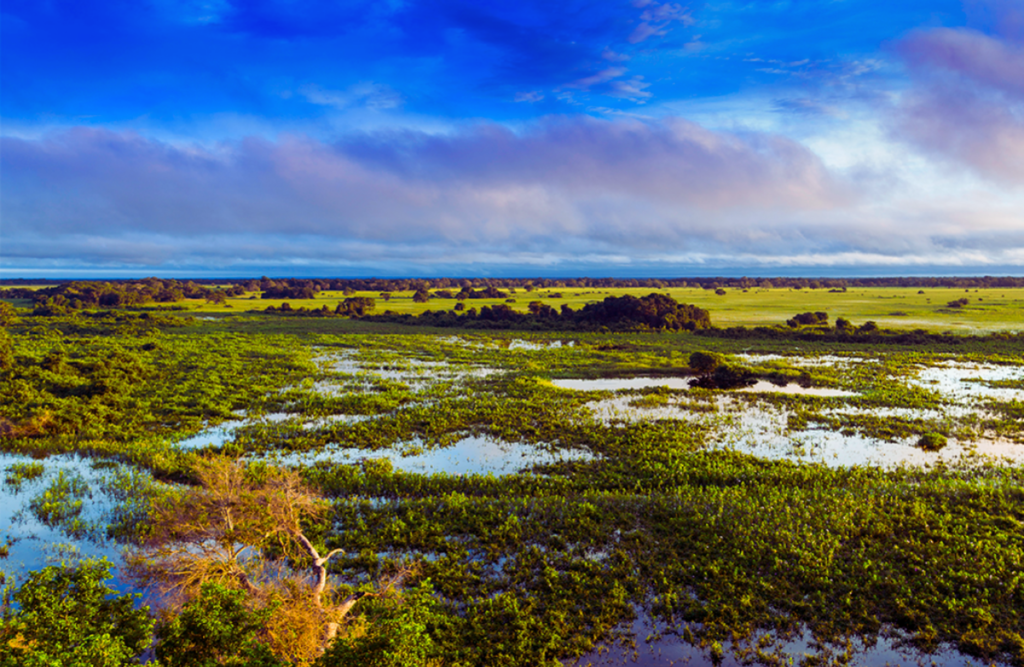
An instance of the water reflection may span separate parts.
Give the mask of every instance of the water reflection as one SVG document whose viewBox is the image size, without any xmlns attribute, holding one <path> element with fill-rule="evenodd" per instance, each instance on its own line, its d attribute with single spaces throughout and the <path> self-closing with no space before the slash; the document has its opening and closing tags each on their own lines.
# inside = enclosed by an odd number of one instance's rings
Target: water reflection
<svg viewBox="0 0 1024 667">
<path fill-rule="evenodd" d="M 333 447 L 313 452 L 270 453 L 260 459 L 282 465 L 312 465 L 318 462 L 349 463 L 385 458 L 389 459 L 395 470 L 425 474 L 441 473 L 458 475 L 479 474 L 510 474 L 527 470 L 536 465 L 546 465 L 564 461 L 585 461 L 595 458 L 588 452 L 579 449 L 549 451 L 543 447 L 521 443 L 511 443 L 480 436 L 467 436 L 449 447 L 428 449 L 417 438 L 390 449 L 370 452 L 358 449 Z"/>
<path fill-rule="evenodd" d="M 757 633 L 750 643 L 739 646 L 730 640 L 721 641 L 723 654 L 720 661 L 713 661 L 710 648 L 691 645 L 680 638 L 680 631 L 653 620 L 640 609 L 635 620 L 620 627 L 617 634 L 626 642 L 603 642 L 595 649 L 577 659 L 563 661 L 569 667 L 610 667 L 614 665 L 632 665 L 636 667 L 658 667 L 692 665 L 718 665 L 722 667 L 741 667 L 752 663 L 737 659 L 733 654 L 733 649 L 754 645 L 765 633 Z M 989 663 L 974 659 L 948 647 L 933 654 L 923 654 L 909 647 L 905 639 L 897 636 L 879 636 L 874 644 L 869 646 L 861 639 L 850 639 L 852 659 L 847 663 L 863 667 L 919 666 L 926 667 L 980 667 Z M 772 641 L 763 649 L 765 653 L 781 656 L 778 664 L 801 664 L 804 657 L 822 653 L 815 650 L 813 636 L 805 629 L 787 637 L 769 636 Z M 832 658 L 810 664 L 844 664 L 840 655 L 847 649 L 843 647 L 826 647 Z M 693 630 L 700 626 L 693 623 Z"/>
<path fill-rule="evenodd" d="M 555 379 L 551 382 L 557 387 L 579 391 L 617 391 L 664 387 L 669 389 L 688 390 L 693 377 L 631 377 L 625 378 L 578 379 Z M 855 392 L 831 388 L 815 387 L 806 387 L 792 383 L 781 386 L 760 379 L 755 385 L 734 391 L 761 393 L 779 393 L 797 395 L 826 397 L 855 396 Z"/>
<path fill-rule="evenodd" d="M 986 434 L 974 440 L 961 440 L 951 436 L 945 447 L 935 452 L 925 451 L 916 446 L 917 438 L 882 439 L 832 430 L 825 425 L 812 422 L 802 429 L 791 429 L 789 425 L 793 411 L 787 407 L 761 401 L 753 404 L 728 396 L 717 396 L 709 402 L 690 402 L 685 397 L 656 406 L 634 405 L 634 397 L 621 396 L 586 404 L 592 415 L 608 425 L 625 422 L 667 420 L 684 420 L 707 429 L 709 434 L 705 445 L 710 449 L 731 449 L 768 459 L 783 459 L 806 463 L 820 463 L 830 466 L 875 466 L 888 468 L 900 465 L 920 466 L 937 464 L 1024 463 L 1024 444 Z M 838 406 L 822 411 L 823 415 L 853 415 L 878 413 L 879 409 L 865 409 L 848 406 Z M 891 408 L 889 412 L 910 417 L 937 419 L 945 415 L 937 411 Z M 963 410 L 961 414 L 983 416 L 986 412 Z"/>
<path fill-rule="evenodd" d="M 9 555 L 0 562 L 0 568 L 9 577 L 20 578 L 28 572 L 49 565 L 89 558 L 107 558 L 115 567 L 115 574 L 123 564 L 123 547 L 105 537 L 105 527 L 117 502 L 106 490 L 108 483 L 128 471 L 148 477 L 123 465 L 71 455 L 54 455 L 37 462 L 27 456 L 0 452 L 0 467 L 6 479 L 13 464 L 43 464 L 43 474 L 35 479 L 25 479 L 16 485 L 5 482 L 0 488 L 0 542 L 11 544 Z M 79 517 L 84 525 L 96 528 L 76 535 L 69 535 L 58 525 L 46 525 L 30 508 L 31 499 L 45 492 L 61 473 L 68 479 L 82 480 L 88 489 L 81 497 L 82 505 Z M 112 586 L 123 593 L 134 590 L 128 582 L 115 578 Z"/>
</svg>

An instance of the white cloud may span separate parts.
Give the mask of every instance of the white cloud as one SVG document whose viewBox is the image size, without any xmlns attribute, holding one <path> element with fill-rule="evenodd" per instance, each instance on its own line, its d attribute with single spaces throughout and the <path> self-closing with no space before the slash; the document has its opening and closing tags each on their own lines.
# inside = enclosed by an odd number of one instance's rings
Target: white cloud
<svg viewBox="0 0 1024 667">
<path fill-rule="evenodd" d="M 535 103 L 544 99 L 544 95 L 538 91 L 530 91 L 528 92 L 517 92 L 514 97 L 514 102 L 522 102 Z"/>
<path fill-rule="evenodd" d="M 400 107 L 404 101 L 403 97 L 396 91 L 388 86 L 372 82 L 360 82 L 340 91 L 326 89 L 314 84 L 308 84 L 299 88 L 299 92 L 311 103 L 324 106 L 330 106 L 340 110 L 361 106 L 373 110 L 385 110 Z"/>
</svg>

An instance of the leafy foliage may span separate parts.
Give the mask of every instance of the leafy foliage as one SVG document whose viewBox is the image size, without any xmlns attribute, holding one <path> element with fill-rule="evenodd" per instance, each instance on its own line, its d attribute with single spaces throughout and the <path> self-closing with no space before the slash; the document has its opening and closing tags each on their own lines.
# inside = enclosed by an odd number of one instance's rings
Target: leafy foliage
<svg viewBox="0 0 1024 667">
<path fill-rule="evenodd" d="M 135 609 L 133 595 L 118 595 L 103 582 L 109 578 L 109 563 L 102 561 L 86 561 L 74 566 L 51 566 L 35 571 L 12 596 L 17 607 L 5 607 L 0 628 L 0 665 L 15 667 L 60 667 L 79 666 L 112 667 L 137 663 L 136 657 L 150 645 L 153 624 L 146 608 Z"/>
<path fill-rule="evenodd" d="M 429 667 L 443 664 L 441 648 L 431 635 L 449 622 L 428 580 L 418 586 L 406 589 L 400 596 L 392 595 L 368 601 L 364 607 L 361 626 L 348 636 L 338 637 L 316 664 L 316 667 L 347 667 L 351 665 L 370 667 Z"/>
<path fill-rule="evenodd" d="M 213 582 L 203 584 L 198 595 L 184 605 L 180 612 L 157 628 L 158 642 L 156 652 L 165 667 L 276 667 L 287 663 L 277 658 L 266 644 L 260 641 L 265 627 L 275 610 L 274 605 L 251 609 L 244 591 L 225 587 Z"/>
</svg>

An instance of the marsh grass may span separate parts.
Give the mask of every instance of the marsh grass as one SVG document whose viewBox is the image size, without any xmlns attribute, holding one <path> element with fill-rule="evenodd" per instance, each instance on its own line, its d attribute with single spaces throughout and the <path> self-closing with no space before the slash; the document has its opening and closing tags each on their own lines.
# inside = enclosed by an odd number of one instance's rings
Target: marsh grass
<svg viewBox="0 0 1024 667">
<path fill-rule="evenodd" d="M 686 377 L 693 351 L 730 355 L 761 378 L 856 391 L 851 397 L 730 394 L 736 411 L 765 406 L 788 411 L 794 432 L 809 425 L 885 438 L 917 437 L 934 432 L 956 437 L 994 429 L 1004 437 L 1021 437 L 1021 402 L 981 399 L 976 404 L 992 413 L 979 418 L 951 416 L 952 398 L 912 382 L 921 369 L 955 359 L 1021 365 L 1015 341 L 967 337 L 960 348 L 763 339 L 698 338 L 684 334 L 458 333 L 347 320 L 236 315 L 192 322 L 190 310 L 170 325 L 145 326 L 80 318 L 31 318 L 11 330 L 16 364 L 0 373 L 1 417 L 19 425 L 49 414 L 47 429 L 0 438 L 3 450 L 43 455 L 74 451 L 129 467 L 85 488 L 70 474 L 56 476 L 34 504 L 40 518 L 69 525 L 85 520 L 82 502 L 89 492 L 111 495 L 124 505 L 96 532 L 135 540 L 149 513 L 145 498 L 160 492 L 156 479 L 190 483 L 200 454 L 173 443 L 227 421 L 243 421 L 222 450 L 254 461 L 271 452 L 318 452 L 329 445 L 367 454 L 364 463 L 299 465 L 295 472 L 331 501 L 328 515 L 309 529 L 318 541 L 347 549 L 331 572 L 352 591 L 413 562 L 431 582 L 442 619 L 425 629 L 451 665 L 539 665 L 586 654 L 643 610 L 703 651 L 744 651 L 764 665 L 778 659 L 755 651 L 761 637 L 806 631 L 819 645 L 814 660 L 837 662 L 850 638 L 867 641 L 893 629 L 924 651 L 946 646 L 982 660 L 1024 663 L 1024 504 L 1022 467 L 975 460 L 968 465 L 834 467 L 761 458 L 709 446 L 731 414 L 719 408 L 717 389 L 580 392 L 556 388 L 551 378 Z M 420 474 L 404 471 L 380 454 L 413 443 L 427 451 L 446 448 L 469 433 L 549 452 L 585 450 L 591 458 L 524 466 L 508 475 Z M 819 309 L 854 319 L 875 307 L 914 314 L 931 295 L 882 290 L 844 293 L 729 290 L 726 295 L 679 293 L 681 301 L 711 299 L 740 322 L 763 301 L 770 318 Z M 614 398 L 652 411 L 667 406 L 710 416 L 707 423 L 677 419 L 603 421 L 591 403 Z M 933 411 L 937 417 L 876 417 L 870 411 L 895 408 Z M 7 468 L 10 489 L 29 489 L 30 468 Z M 842 368 L 808 363 L 825 355 L 843 361 Z M 562 290 L 566 299 L 598 299 L 603 295 Z M 862 309 L 848 313 L 813 300 L 819 298 Z"/>
</svg>

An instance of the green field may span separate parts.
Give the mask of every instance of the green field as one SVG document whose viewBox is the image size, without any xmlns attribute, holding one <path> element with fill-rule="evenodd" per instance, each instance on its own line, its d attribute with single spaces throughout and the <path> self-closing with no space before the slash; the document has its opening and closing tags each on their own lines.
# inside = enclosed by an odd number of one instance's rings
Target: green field
<svg viewBox="0 0 1024 667">
<path fill-rule="evenodd" d="M 963 290 L 940 288 L 856 288 L 844 293 L 825 290 L 766 289 L 730 290 L 720 296 L 711 290 L 683 288 L 659 290 L 679 302 L 694 304 L 709 311 L 715 327 L 780 325 L 799 312 L 827 312 L 831 321 L 842 316 L 858 325 L 873 320 L 882 328 L 903 329 L 923 329 L 934 332 L 977 333 L 999 331 L 1018 331 L 1024 328 L 1024 288 L 1006 288 Z M 610 296 L 632 295 L 642 296 L 653 292 L 647 288 L 591 290 L 555 288 L 527 291 L 520 289 L 509 297 L 516 300 L 506 305 L 525 313 L 529 303 L 538 300 L 557 309 L 564 303 L 575 309 Z M 454 299 L 432 299 L 426 303 L 413 302 L 413 292 L 393 292 L 387 302 L 377 293 L 357 292 L 348 296 L 370 297 L 376 300 L 375 314 L 390 310 L 397 313 L 419 314 L 426 310 L 450 310 L 459 302 Z M 213 305 L 193 300 L 187 304 L 198 312 L 226 313 L 281 306 L 286 300 L 258 299 L 259 294 L 227 299 L 226 305 Z M 347 296 L 341 293 L 327 291 L 310 300 L 287 300 L 293 308 L 319 308 L 326 304 L 332 308 Z M 506 304 L 506 299 L 472 299 L 464 302 L 466 308 Z M 971 303 L 960 308 L 947 308 L 947 302 L 968 298 Z M 550 294 L 562 294 L 552 299 Z"/>
</svg>

